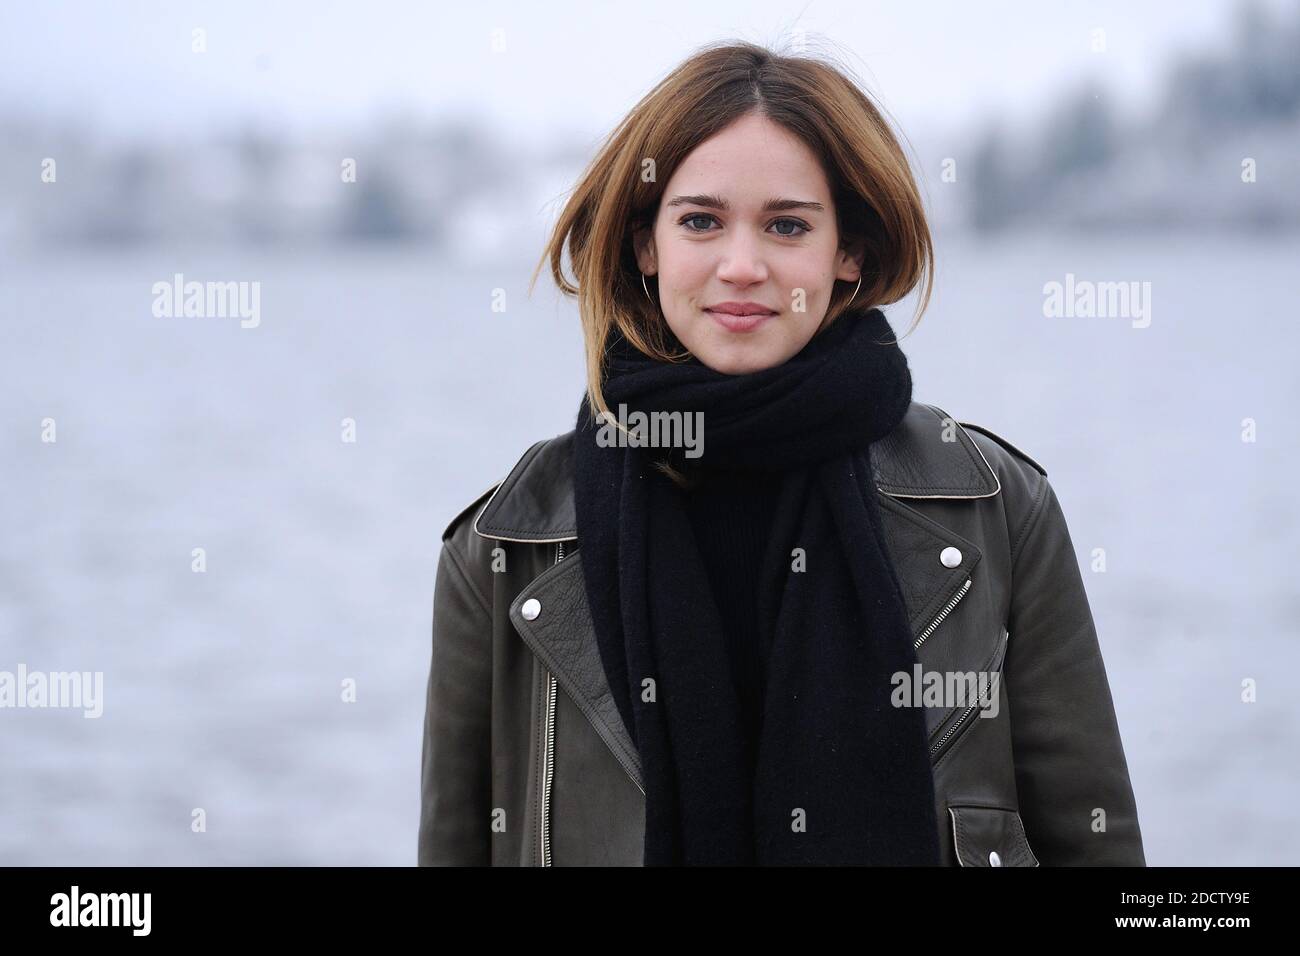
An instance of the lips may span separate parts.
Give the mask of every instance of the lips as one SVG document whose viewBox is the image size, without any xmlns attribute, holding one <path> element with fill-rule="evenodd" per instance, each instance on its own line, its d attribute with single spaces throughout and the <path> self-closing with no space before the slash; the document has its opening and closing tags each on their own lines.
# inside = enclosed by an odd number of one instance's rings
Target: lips
<svg viewBox="0 0 1300 956">
<path fill-rule="evenodd" d="M 740 333 L 752 331 L 777 314 L 769 310 L 765 310 L 744 312 L 739 314 L 715 308 L 703 310 L 721 326 L 730 332 Z"/>
<path fill-rule="evenodd" d="M 776 314 L 775 310 L 754 302 L 723 302 L 710 307 L 706 307 L 705 311 L 741 317 L 752 316 L 766 316 Z"/>
</svg>

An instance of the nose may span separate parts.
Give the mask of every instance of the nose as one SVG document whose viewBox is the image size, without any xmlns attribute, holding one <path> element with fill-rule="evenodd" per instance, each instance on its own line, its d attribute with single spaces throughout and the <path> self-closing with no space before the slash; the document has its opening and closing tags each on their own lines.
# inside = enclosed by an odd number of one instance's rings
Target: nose
<svg viewBox="0 0 1300 956">
<path fill-rule="evenodd" d="M 753 238 L 738 234 L 729 238 L 728 245 L 723 249 L 718 268 L 718 279 L 734 285 L 746 286 L 764 282 L 769 275 L 758 244 Z"/>
</svg>

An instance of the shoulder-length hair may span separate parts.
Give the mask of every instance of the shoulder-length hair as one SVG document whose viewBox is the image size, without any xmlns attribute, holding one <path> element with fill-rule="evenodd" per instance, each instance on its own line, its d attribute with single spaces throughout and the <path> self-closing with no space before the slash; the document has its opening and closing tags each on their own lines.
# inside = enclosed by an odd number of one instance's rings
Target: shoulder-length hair
<svg viewBox="0 0 1300 956">
<path fill-rule="evenodd" d="M 916 322 L 930 300 L 934 266 L 932 241 L 920 194 L 898 140 L 872 99 L 833 62 L 812 56 L 784 56 L 747 41 L 707 45 L 682 63 L 640 100 L 605 141 L 583 173 L 559 217 L 530 283 L 530 291 L 547 260 L 559 290 L 578 299 L 585 343 L 588 399 L 594 415 L 610 411 L 603 395 L 603 359 L 610 330 L 616 325 L 637 349 L 664 362 L 682 361 L 689 354 L 678 349 L 658 305 L 646 298 L 632 242 L 638 230 L 652 227 L 665 186 L 693 148 L 747 114 L 758 112 L 796 134 L 820 160 L 831 189 L 842 247 L 860 241 L 865 254 L 858 302 L 872 306 L 897 302 L 925 279 Z M 843 283 L 833 292 L 823 329 L 842 314 L 857 283 Z M 562 253 L 567 246 L 575 279 L 571 283 L 562 272 Z"/>
</svg>

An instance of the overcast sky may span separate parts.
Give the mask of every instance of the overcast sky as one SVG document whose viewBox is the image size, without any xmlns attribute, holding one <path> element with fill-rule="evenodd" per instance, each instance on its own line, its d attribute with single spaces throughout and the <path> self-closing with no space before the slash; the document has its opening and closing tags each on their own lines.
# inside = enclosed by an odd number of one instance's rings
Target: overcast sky
<svg viewBox="0 0 1300 956">
<path fill-rule="evenodd" d="M 797 29 L 838 51 L 906 129 L 959 126 L 993 110 L 1020 116 L 1037 111 L 1045 100 L 1086 76 L 1097 76 L 1131 109 L 1152 95 L 1167 59 L 1180 49 L 1216 49 L 1226 44 L 1234 2 L 1085 2 L 1030 0 L 843 2 L 832 0 L 656 0 L 652 3 L 502 2 L 453 3 L 316 0 L 309 2 L 138 0 L 65 2 L 5 3 L 0 16 L 0 116 L 22 107 L 47 116 L 84 118 L 113 133 L 200 133 L 250 115 L 273 128 L 353 126 L 395 111 L 434 116 L 453 111 L 482 119 L 521 138 L 603 134 L 661 76 L 699 44 L 731 36 L 772 44 Z M 1107 51 L 1098 55 L 1089 48 L 1094 27 L 1105 30 Z M 207 53 L 191 52 L 191 30 L 206 30 Z M 501 29 L 506 49 L 494 53 L 491 37 Z"/>
</svg>

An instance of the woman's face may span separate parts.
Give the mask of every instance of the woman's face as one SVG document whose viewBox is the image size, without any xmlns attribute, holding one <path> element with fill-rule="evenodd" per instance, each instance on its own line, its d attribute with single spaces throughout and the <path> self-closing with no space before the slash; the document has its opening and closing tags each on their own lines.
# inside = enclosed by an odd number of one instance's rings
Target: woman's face
<svg viewBox="0 0 1300 956">
<path fill-rule="evenodd" d="M 652 233 L 637 238 L 637 257 L 642 273 L 658 276 L 658 298 L 667 323 L 679 341 L 705 365 L 724 374 L 747 373 L 779 365 L 798 353 L 820 327 L 836 280 L 858 281 L 860 262 L 841 249 L 829 183 L 813 152 L 791 132 L 759 114 L 749 114 L 697 146 L 676 170 L 664 190 Z"/>
</svg>

